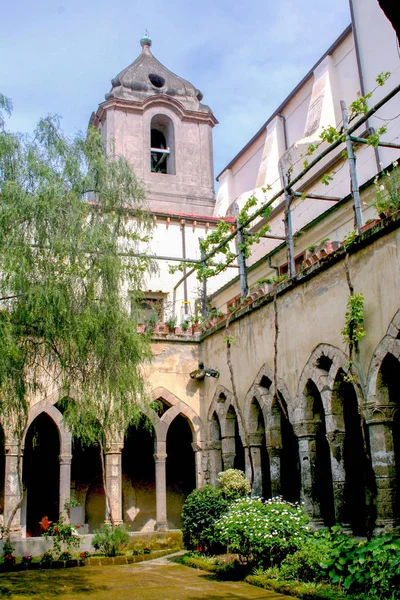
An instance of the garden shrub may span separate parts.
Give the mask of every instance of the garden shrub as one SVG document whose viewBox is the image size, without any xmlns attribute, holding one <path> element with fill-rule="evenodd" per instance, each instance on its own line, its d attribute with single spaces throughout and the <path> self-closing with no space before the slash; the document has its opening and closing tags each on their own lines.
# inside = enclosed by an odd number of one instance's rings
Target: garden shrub
<svg viewBox="0 0 400 600">
<path fill-rule="evenodd" d="M 183 507 L 182 516 L 182 524 L 183 542 L 185 547 L 190 550 L 194 549 L 204 552 L 210 552 L 216 549 L 215 530 L 215 523 L 225 512 L 229 505 L 228 501 L 224 498 L 221 489 L 214 486 L 207 485 L 203 488 L 193 490 L 186 499 Z"/>
<path fill-rule="evenodd" d="M 324 579 L 326 575 L 325 569 L 321 567 L 321 563 L 323 563 L 329 559 L 331 551 L 331 544 L 328 533 L 322 530 L 307 538 L 302 546 L 294 553 L 287 556 L 283 561 L 280 567 L 280 576 L 284 579 L 294 579 L 305 582 L 312 582 Z"/>
<path fill-rule="evenodd" d="M 243 471 L 236 469 L 229 469 L 219 473 L 217 478 L 222 490 L 222 494 L 227 500 L 232 501 L 244 497 L 249 496 L 251 492 L 251 486 L 249 481 L 247 480 Z"/>
<path fill-rule="evenodd" d="M 104 524 L 100 529 L 96 531 L 92 541 L 92 544 L 94 548 L 107 556 L 112 557 L 116 556 L 119 553 L 127 546 L 130 540 L 129 535 L 123 526 L 112 527 L 112 525 Z"/>
<path fill-rule="evenodd" d="M 332 547 L 329 559 L 321 563 L 332 583 L 341 585 L 351 593 L 371 593 L 379 598 L 400 598 L 400 538 L 392 533 L 378 536 L 369 541 L 359 541 L 337 533 L 334 528 L 332 539 Z"/>
<path fill-rule="evenodd" d="M 46 531 L 42 533 L 42 537 L 46 538 L 51 537 L 53 543 L 53 547 L 51 552 L 58 556 L 60 560 L 68 560 L 73 550 L 79 548 L 81 541 L 81 537 L 77 534 L 75 526 L 60 520 L 60 522 L 51 524 Z"/>
<path fill-rule="evenodd" d="M 273 498 L 265 502 L 261 498 L 254 497 L 236 500 L 230 507 L 226 515 L 222 516 L 216 524 L 216 529 L 221 543 L 226 544 L 231 552 L 236 553 L 243 562 L 254 564 L 279 565 L 288 554 L 293 553 L 301 546 L 309 532 L 307 526 L 309 518 L 299 505 L 289 503 L 280 498 Z"/>
</svg>

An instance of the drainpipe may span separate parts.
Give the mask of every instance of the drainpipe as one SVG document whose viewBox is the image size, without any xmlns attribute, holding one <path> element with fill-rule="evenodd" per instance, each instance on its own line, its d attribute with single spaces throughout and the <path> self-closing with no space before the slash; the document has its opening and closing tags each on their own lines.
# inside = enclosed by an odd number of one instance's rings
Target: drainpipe
<svg viewBox="0 0 400 600">
<path fill-rule="evenodd" d="M 185 278 L 183 283 L 184 285 L 184 314 L 187 315 L 188 313 L 188 293 L 187 280 L 186 276 L 187 272 L 186 266 L 184 266 L 183 269 L 183 275 Z M 182 249 L 182 256 L 185 260 L 186 258 L 186 248 L 185 225 L 185 221 L 183 218 L 181 221 Z"/>
<path fill-rule="evenodd" d="M 352 24 L 355 47 L 357 67 L 359 78 L 361 95 L 365 97 L 365 89 L 364 78 L 361 61 L 360 53 L 358 41 L 358 34 L 356 22 L 355 17 L 353 0 L 349 0 L 351 19 Z M 374 147 L 374 152 L 376 164 L 377 172 L 379 173 L 381 169 L 381 163 L 380 158 L 379 151 L 378 147 Z M 366 123 L 367 128 L 370 133 L 374 133 L 375 132 L 374 128 L 370 127 L 368 119 Z"/>
</svg>

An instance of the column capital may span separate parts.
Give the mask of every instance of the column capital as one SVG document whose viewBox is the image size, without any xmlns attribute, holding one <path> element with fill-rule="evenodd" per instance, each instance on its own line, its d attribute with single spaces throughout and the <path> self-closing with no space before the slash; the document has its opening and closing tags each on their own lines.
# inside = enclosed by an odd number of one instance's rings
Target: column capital
<svg viewBox="0 0 400 600">
<path fill-rule="evenodd" d="M 114 443 L 112 443 L 107 446 L 104 451 L 105 456 L 106 455 L 121 454 L 122 452 L 123 446 L 118 442 Z"/>
<path fill-rule="evenodd" d="M 6 442 L 4 446 L 4 452 L 6 456 L 13 456 L 17 457 L 23 454 L 24 452 L 24 445 L 20 445 L 19 447 L 17 443 L 8 443 Z"/>
<path fill-rule="evenodd" d="M 265 434 L 261 433 L 251 433 L 253 434 L 249 434 L 248 437 L 249 446 L 256 446 L 260 447 L 262 446 L 263 436 Z"/>
<path fill-rule="evenodd" d="M 330 446 L 342 446 L 344 441 L 345 435 L 346 435 L 344 431 L 334 431 L 326 433 L 326 438 Z"/>
<path fill-rule="evenodd" d="M 192 442 L 194 443 L 191 443 L 192 450 L 195 452 L 201 451 L 204 449 L 196 442 Z"/>
<path fill-rule="evenodd" d="M 268 447 L 267 445 L 267 450 L 269 457 L 278 457 L 280 456 L 282 451 L 282 447 Z"/>
<path fill-rule="evenodd" d="M 368 403 L 364 405 L 364 411 L 365 419 L 368 425 L 383 424 L 389 423 L 393 421 L 394 415 L 398 408 L 398 404 L 393 403 L 389 403 L 384 405 L 380 405 L 375 403 Z"/>
<path fill-rule="evenodd" d="M 167 454 L 165 453 L 158 453 L 153 455 L 155 462 L 165 462 L 167 458 Z"/>
<path fill-rule="evenodd" d="M 320 422 L 318 421 L 305 421 L 293 424 L 293 428 L 295 435 L 299 438 L 313 438 L 316 436 L 317 432 Z"/>
<path fill-rule="evenodd" d="M 59 460 L 60 464 L 71 464 L 72 459 L 72 455 L 62 454 L 64 455 L 59 455 Z"/>
</svg>

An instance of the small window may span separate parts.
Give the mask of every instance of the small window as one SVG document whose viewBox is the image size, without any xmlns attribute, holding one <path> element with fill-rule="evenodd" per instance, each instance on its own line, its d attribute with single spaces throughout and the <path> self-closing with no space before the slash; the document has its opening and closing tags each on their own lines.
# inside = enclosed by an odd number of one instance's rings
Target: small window
<svg viewBox="0 0 400 600">
<path fill-rule="evenodd" d="M 165 80 L 163 77 L 156 74 L 149 74 L 149 79 L 152 85 L 157 88 L 162 88 L 165 84 Z"/>
<path fill-rule="evenodd" d="M 150 134 L 150 169 L 152 173 L 175 174 L 175 151 L 174 128 L 172 120 L 165 115 L 156 115 L 151 119 Z"/>
</svg>

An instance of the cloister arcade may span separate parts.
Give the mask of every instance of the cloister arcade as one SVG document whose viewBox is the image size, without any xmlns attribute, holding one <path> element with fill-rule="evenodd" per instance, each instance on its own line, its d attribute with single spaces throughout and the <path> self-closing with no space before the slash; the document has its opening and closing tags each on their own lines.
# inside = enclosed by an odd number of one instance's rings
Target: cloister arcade
<svg viewBox="0 0 400 600">
<path fill-rule="evenodd" d="M 155 388 L 151 394 L 159 410 L 149 409 L 142 422 L 108 443 L 105 452 L 105 475 L 115 522 L 124 522 L 135 531 L 179 528 L 183 501 L 191 490 L 207 483 L 216 484 L 218 472 L 234 467 L 244 470 L 252 483 L 252 493 L 266 498 L 281 495 L 291 501 L 302 501 L 316 526 L 338 524 L 358 535 L 365 535 L 368 528 L 399 524 L 400 518 L 400 417 L 398 391 L 400 368 L 400 310 L 392 321 L 386 335 L 375 350 L 365 382 L 355 366 L 349 371 L 348 358 L 340 349 L 328 344 L 321 344 L 312 352 L 300 375 L 296 397 L 292 399 L 285 384 L 280 378 L 274 385 L 274 371 L 265 364 L 257 374 L 246 396 L 238 406 L 231 391 L 219 384 L 210 403 L 205 424 L 192 408 L 165 388 Z M 13 521 L 13 530 L 28 536 L 39 535 L 42 516 L 55 522 L 70 502 L 71 491 L 77 505 L 73 518 L 82 525 L 83 531 L 94 531 L 107 517 L 99 450 L 93 447 L 83 448 L 71 435 L 63 423 L 62 412 L 55 406 L 43 400 L 32 407 L 21 447 L 3 425 L 0 434 L 0 468 L 5 476 L 1 477 L 0 502 L 4 507 L 5 522 L 18 500 L 18 463 L 21 467 L 24 496 L 23 502 Z"/>
</svg>

